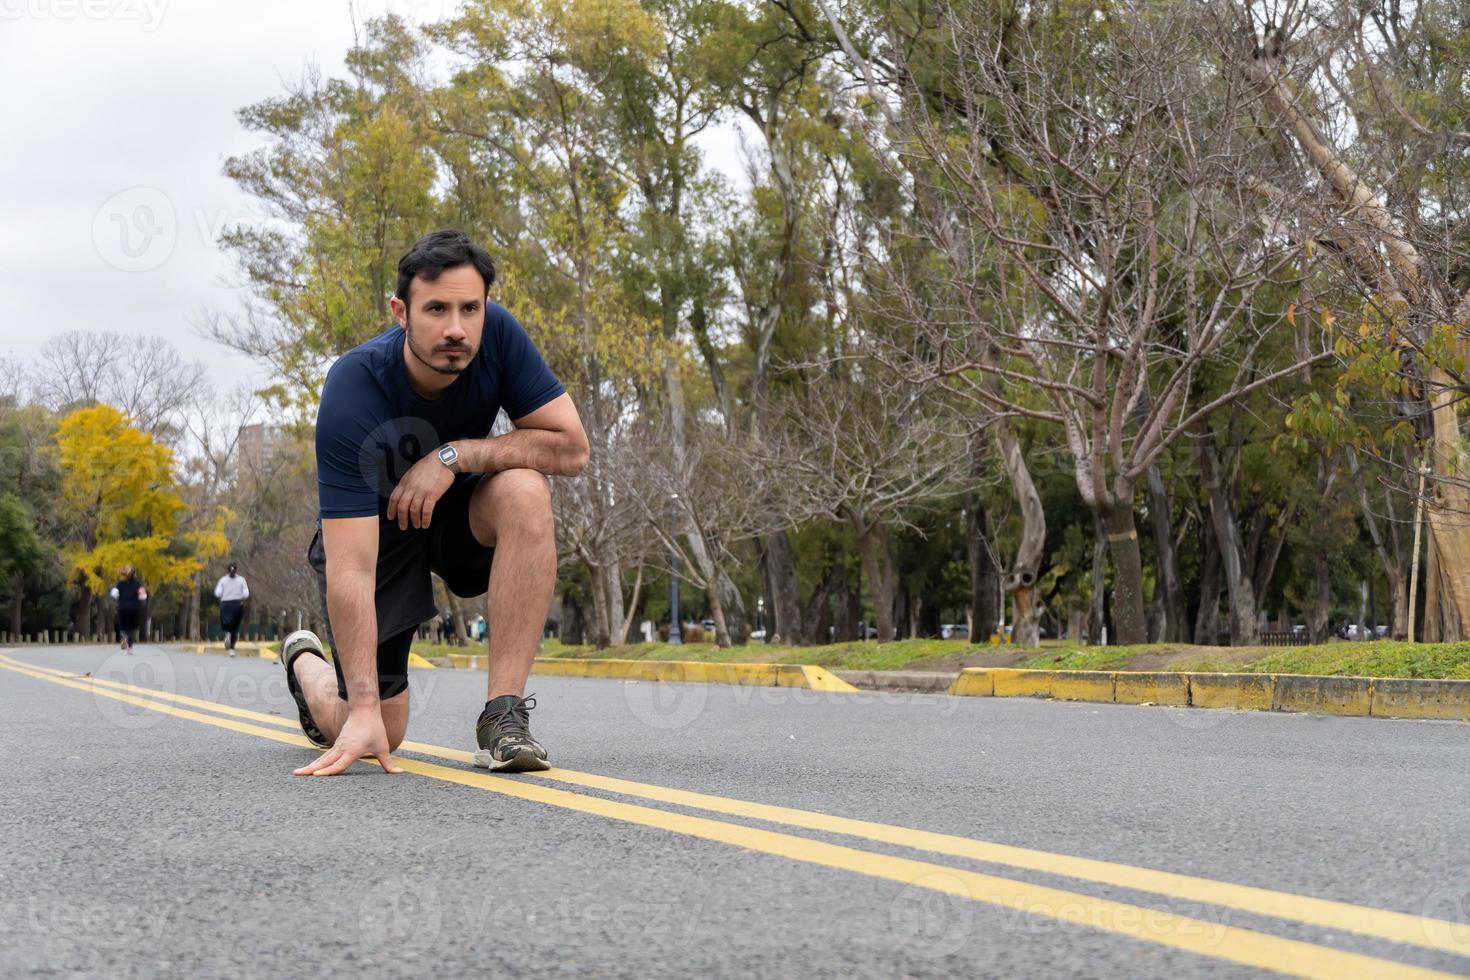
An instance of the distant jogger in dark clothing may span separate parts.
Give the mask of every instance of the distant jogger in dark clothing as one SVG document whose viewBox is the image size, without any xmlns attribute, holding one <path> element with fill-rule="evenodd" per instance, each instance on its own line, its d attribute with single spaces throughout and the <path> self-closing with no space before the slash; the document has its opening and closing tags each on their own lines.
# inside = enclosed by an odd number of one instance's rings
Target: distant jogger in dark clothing
<svg viewBox="0 0 1470 980">
<path fill-rule="evenodd" d="M 121 649 L 130 654 L 137 635 L 143 607 L 147 599 L 147 592 L 138 577 L 135 569 L 127 565 L 122 570 L 123 577 L 112 589 L 110 595 L 117 603 L 117 630 L 121 637 Z"/>
</svg>

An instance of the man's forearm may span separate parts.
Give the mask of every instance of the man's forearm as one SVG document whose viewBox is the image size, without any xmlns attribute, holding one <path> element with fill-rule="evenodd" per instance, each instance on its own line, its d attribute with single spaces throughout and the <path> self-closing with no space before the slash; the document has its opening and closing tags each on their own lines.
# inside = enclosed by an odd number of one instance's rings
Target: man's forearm
<svg viewBox="0 0 1470 980">
<path fill-rule="evenodd" d="M 347 687 L 349 710 L 379 707 L 379 688 L 377 672 L 377 628 L 375 602 L 375 583 L 372 574 L 359 571 L 332 572 L 328 579 L 327 598 L 336 655 L 341 658 L 342 673 Z"/>
<path fill-rule="evenodd" d="M 452 443 L 459 454 L 459 469 L 464 472 L 490 473 L 519 468 L 535 469 L 545 474 L 571 476 L 580 473 L 587 460 L 585 443 L 577 435 L 545 429 L 517 429 L 498 437 L 475 440 L 458 440 Z"/>
</svg>

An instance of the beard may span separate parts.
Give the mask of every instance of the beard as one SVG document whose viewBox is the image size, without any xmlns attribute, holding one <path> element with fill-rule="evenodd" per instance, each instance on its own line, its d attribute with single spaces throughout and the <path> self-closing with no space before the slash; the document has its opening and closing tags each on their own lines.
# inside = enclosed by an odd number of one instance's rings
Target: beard
<svg viewBox="0 0 1470 980">
<path fill-rule="evenodd" d="M 463 372 L 469 365 L 473 359 L 474 350 L 467 345 L 438 345 L 431 349 L 427 350 L 420 346 L 415 337 L 410 320 L 406 324 L 405 329 L 409 349 L 416 359 L 431 370 L 441 374 L 454 376 Z M 463 355 L 463 360 L 457 364 L 452 362 L 445 364 L 438 364 L 431 358 L 452 352 L 457 352 Z"/>
</svg>

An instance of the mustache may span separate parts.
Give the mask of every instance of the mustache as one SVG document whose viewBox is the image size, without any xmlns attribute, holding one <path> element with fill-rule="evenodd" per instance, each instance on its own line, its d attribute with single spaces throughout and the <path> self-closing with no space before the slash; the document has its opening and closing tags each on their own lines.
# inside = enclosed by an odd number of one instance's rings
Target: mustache
<svg viewBox="0 0 1470 980">
<path fill-rule="evenodd" d="M 468 353 L 470 349 L 468 345 L 452 344 L 437 345 L 434 349 L 440 352 L 459 352 Z"/>
</svg>

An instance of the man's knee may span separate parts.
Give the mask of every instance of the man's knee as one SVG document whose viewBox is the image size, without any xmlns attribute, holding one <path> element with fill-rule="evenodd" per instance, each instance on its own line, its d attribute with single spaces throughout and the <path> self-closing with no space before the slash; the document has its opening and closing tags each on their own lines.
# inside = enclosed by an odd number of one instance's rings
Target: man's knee
<svg viewBox="0 0 1470 980">
<path fill-rule="evenodd" d="M 499 472 L 492 476 L 486 493 L 480 500 L 481 506 L 485 508 L 490 522 L 495 527 L 497 539 L 507 531 L 532 533 L 551 530 L 552 526 L 551 490 L 548 478 L 540 472 L 532 469 L 519 468 Z"/>
</svg>

